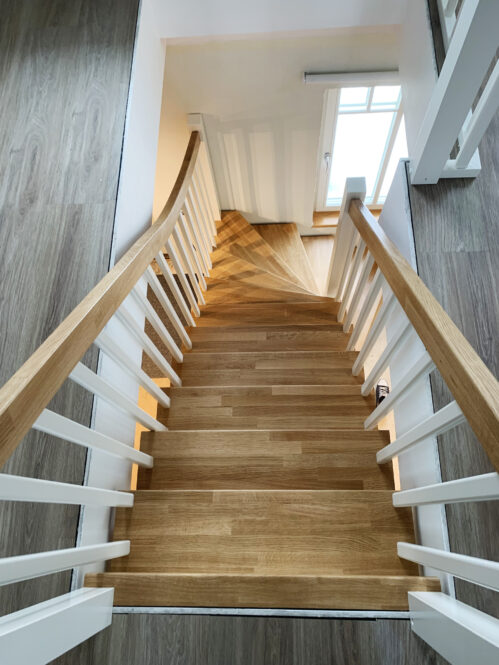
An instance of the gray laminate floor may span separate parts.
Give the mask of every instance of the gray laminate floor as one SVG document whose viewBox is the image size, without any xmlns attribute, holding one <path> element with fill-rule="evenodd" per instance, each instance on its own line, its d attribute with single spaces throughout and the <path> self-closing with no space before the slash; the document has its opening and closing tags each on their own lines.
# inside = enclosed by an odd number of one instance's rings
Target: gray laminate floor
<svg viewBox="0 0 499 665">
<path fill-rule="evenodd" d="M 412 633 L 408 620 L 355 620 L 237 617 L 173 615 L 154 615 L 116 615 L 110 628 L 55 661 L 53 665 L 445 665 L 445 661 Z"/>
<path fill-rule="evenodd" d="M 0 0 L 0 375 L 0 385 L 11 376 L 108 270 L 128 91 L 137 15 L 138 0 Z M 79 507 L 4 502 L 0 504 L 0 557 L 74 546 Z M 7 472 L 74 483 L 82 483 L 86 453 L 83 448 L 34 433 L 25 438 L 3 470 Z M 0 615 L 69 590 L 69 574 L 60 574 L 0 589 Z M 92 400 L 81 388 L 64 385 L 50 407 L 83 423 L 90 423 Z"/>
<path fill-rule="evenodd" d="M 499 113 L 497 113 L 480 146 L 482 171 L 476 179 L 464 180 L 441 179 L 437 185 L 410 187 L 410 193 L 417 262 L 420 276 L 493 373 L 499 376 Z M 451 549 L 456 552 L 499 561 L 499 502 L 492 502 L 450 505 L 446 508 Z M 467 425 L 456 428 L 438 439 L 443 481 L 488 472 L 494 470 L 487 456 Z M 456 586 L 458 598 L 499 617 L 499 594 L 457 580 Z M 432 389 L 435 408 L 440 408 L 449 402 L 451 398 L 440 377 L 432 378 Z"/>
</svg>

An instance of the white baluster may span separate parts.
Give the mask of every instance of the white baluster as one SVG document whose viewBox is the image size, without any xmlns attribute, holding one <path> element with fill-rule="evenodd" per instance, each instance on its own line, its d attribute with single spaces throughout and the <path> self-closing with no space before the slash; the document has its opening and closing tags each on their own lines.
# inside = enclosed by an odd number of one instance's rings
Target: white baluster
<svg viewBox="0 0 499 665">
<path fill-rule="evenodd" d="M 172 293 L 184 317 L 189 326 L 195 327 L 196 325 L 195 321 L 185 300 L 180 290 L 173 274 L 165 258 L 161 252 L 156 257 L 157 263 L 164 277 L 166 282 Z"/>
<path fill-rule="evenodd" d="M 36 430 L 76 444 L 100 450 L 120 457 L 145 467 L 151 468 L 153 465 L 153 461 L 152 457 L 135 449 L 132 447 L 75 422 L 65 417 L 45 409 L 31 427 Z"/>
<path fill-rule="evenodd" d="M 416 506 L 444 503 L 449 504 L 468 502 L 499 500 L 499 473 L 493 472 L 485 474 L 455 480 L 396 492 L 393 495 L 393 505 L 397 507 Z"/>
<path fill-rule="evenodd" d="M 435 369 L 435 364 L 426 351 L 421 358 L 413 365 L 399 381 L 389 394 L 374 410 L 371 414 L 365 421 L 364 425 L 365 429 L 372 429 L 393 409 L 395 404 L 408 394 L 408 393 L 418 381 Z"/>
<path fill-rule="evenodd" d="M 361 393 L 365 396 L 369 394 L 373 388 L 381 374 L 388 366 L 392 357 L 396 354 L 409 337 L 413 330 L 412 326 L 406 318 L 397 327 L 384 350 L 376 362 L 361 388 Z"/>
<path fill-rule="evenodd" d="M 139 366 L 132 362 L 128 356 L 108 334 L 103 331 L 95 341 L 95 345 L 115 362 L 132 377 L 137 380 L 140 385 L 161 404 L 167 408 L 170 406 L 170 399 Z"/>
<path fill-rule="evenodd" d="M 77 505 L 87 505 L 117 507 L 132 507 L 134 498 L 132 493 L 91 487 L 5 474 L 0 474 L 0 500 Z"/>
<path fill-rule="evenodd" d="M 170 237 L 166 244 L 166 248 L 182 287 L 185 294 L 196 316 L 200 316 L 200 310 L 193 291 L 186 278 L 179 258 Z"/>
<path fill-rule="evenodd" d="M 373 322 L 362 347 L 353 366 L 352 372 L 354 376 L 357 376 L 363 368 L 364 362 L 385 325 L 388 317 L 393 310 L 397 302 L 392 292 L 389 292 L 385 299 L 381 308 Z"/>
<path fill-rule="evenodd" d="M 381 272 L 378 268 L 369 289 L 361 311 L 347 345 L 347 351 L 353 350 L 367 322 L 369 316 L 379 295 L 385 281 Z"/>
<path fill-rule="evenodd" d="M 182 323 L 173 306 L 168 298 L 155 273 L 151 266 L 149 266 L 144 275 L 147 281 L 163 308 L 170 321 L 184 344 L 188 349 L 192 349 L 192 343 Z"/>
<path fill-rule="evenodd" d="M 443 433 L 456 426 L 465 422 L 465 418 L 461 410 L 455 401 L 452 402 L 430 416 L 413 428 L 382 449 L 377 454 L 377 462 L 381 464 L 389 461 L 406 450 L 424 440 L 432 436 L 436 436 Z"/>
<path fill-rule="evenodd" d="M 142 409 L 129 398 L 101 377 L 88 368 L 82 362 L 79 362 L 68 377 L 76 383 L 132 417 L 139 423 L 150 430 L 157 431 L 166 431 L 166 427 Z"/>
<path fill-rule="evenodd" d="M 181 380 L 153 342 L 126 309 L 122 306 L 115 314 L 118 319 L 127 327 L 129 331 L 133 333 L 143 350 L 163 373 L 165 377 L 169 378 L 174 385 L 181 385 Z"/>
</svg>

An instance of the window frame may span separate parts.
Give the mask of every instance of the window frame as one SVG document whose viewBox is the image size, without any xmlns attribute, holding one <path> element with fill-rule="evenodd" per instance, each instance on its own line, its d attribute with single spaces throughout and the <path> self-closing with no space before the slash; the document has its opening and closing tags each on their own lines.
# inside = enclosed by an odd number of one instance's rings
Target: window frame
<svg viewBox="0 0 499 665">
<path fill-rule="evenodd" d="M 395 108 L 372 108 L 372 103 L 375 87 L 382 87 L 388 85 L 384 83 L 377 83 L 362 86 L 357 83 L 326 90 L 323 108 L 320 142 L 320 148 L 318 160 L 318 172 L 316 201 L 315 210 L 320 211 L 340 211 L 340 205 L 327 205 L 327 198 L 333 154 L 335 143 L 338 115 L 344 114 L 374 113 L 392 111 L 394 114 L 386 140 L 382 156 L 376 177 L 372 201 L 366 203 L 367 207 L 374 210 L 380 210 L 385 202 L 379 200 L 381 190 L 403 116 L 402 94 L 400 93 Z M 368 87 L 367 104 L 365 108 L 356 110 L 352 107 L 348 110 L 340 111 L 340 102 L 341 90 L 347 87 Z"/>
</svg>

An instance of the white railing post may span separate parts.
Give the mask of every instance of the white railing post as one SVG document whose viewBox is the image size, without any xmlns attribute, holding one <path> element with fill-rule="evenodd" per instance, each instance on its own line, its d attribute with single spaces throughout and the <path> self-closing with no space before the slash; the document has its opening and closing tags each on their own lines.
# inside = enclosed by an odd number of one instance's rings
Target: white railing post
<svg viewBox="0 0 499 665">
<path fill-rule="evenodd" d="M 411 625 L 414 632 L 453 665 L 470 665 L 470 663 L 490 664 L 499 662 L 499 621 L 484 613 L 442 593 L 432 592 L 410 592 L 408 596 L 411 616 Z"/>
<path fill-rule="evenodd" d="M 435 87 L 422 123 L 411 163 L 412 184 L 435 184 L 442 175 L 451 151 L 482 82 L 484 76 L 495 54 L 497 47 L 497 27 L 499 23 L 499 2 L 495 0 L 465 0 L 438 80 Z"/>
<path fill-rule="evenodd" d="M 365 178 L 347 178 L 342 202 L 340 212 L 336 236 L 329 268 L 327 295 L 333 298 L 337 298 L 339 284 L 345 267 L 346 257 L 348 249 L 351 245 L 353 237 L 357 232 L 348 215 L 348 210 L 352 199 L 359 199 L 363 201 L 366 195 L 366 185 Z"/>
</svg>

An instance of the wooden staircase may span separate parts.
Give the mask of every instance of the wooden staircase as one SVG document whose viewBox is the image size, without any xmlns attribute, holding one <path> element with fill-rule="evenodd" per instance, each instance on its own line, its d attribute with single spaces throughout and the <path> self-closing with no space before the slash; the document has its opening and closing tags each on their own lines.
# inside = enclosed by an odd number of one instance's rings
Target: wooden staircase
<svg viewBox="0 0 499 665">
<path fill-rule="evenodd" d="M 397 556 L 397 541 L 414 542 L 411 510 L 392 506 L 393 474 L 388 465 L 378 467 L 374 453 L 389 442 L 387 431 L 364 431 L 363 422 L 373 407 L 373 396 L 361 397 L 361 377 L 354 377 L 351 370 L 356 354 L 346 351 L 348 337 L 337 322 L 338 304 L 318 295 L 313 273 L 299 235 L 289 228 L 255 229 L 237 212 L 223 214 L 204 306 L 190 334 L 193 346 L 176 368 L 183 386 L 167 389 L 172 406 L 158 409 L 158 417 L 170 431 L 143 433 L 140 448 L 155 457 L 154 469 L 140 469 L 134 507 L 117 509 L 114 538 L 131 540 L 131 555 L 110 562 L 106 573 L 86 575 L 87 586 L 115 586 L 115 604 L 129 606 L 166 606 L 312 608 L 376 610 L 407 610 L 407 591 L 439 590 L 438 580 L 419 576 L 417 566 Z"/>
</svg>

